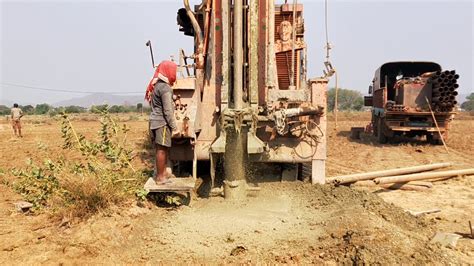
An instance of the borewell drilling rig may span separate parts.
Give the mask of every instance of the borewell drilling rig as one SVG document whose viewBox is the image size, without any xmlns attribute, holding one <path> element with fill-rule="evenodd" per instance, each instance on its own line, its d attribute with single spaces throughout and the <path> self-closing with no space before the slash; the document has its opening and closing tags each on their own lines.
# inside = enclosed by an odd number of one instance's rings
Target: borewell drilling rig
<svg viewBox="0 0 474 266">
<path fill-rule="evenodd" d="M 245 166 L 249 163 L 277 163 L 299 165 L 311 178 L 313 183 L 324 183 L 325 177 L 326 143 L 326 103 L 327 79 L 323 78 L 307 79 L 307 49 L 304 37 L 303 5 L 294 3 L 276 5 L 273 0 L 205 0 L 199 5 L 192 8 L 188 0 L 184 0 L 184 8 L 179 9 L 177 20 L 181 32 L 194 38 L 194 51 L 190 57 L 181 53 L 180 70 L 184 77 L 178 79 L 173 88 L 175 99 L 175 115 L 178 127 L 181 131 L 181 137 L 173 139 L 170 158 L 173 162 L 193 161 L 193 177 L 197 176 L 197 160 L 209 160 L 211 177 L 214 182 L 217 159 L 223 158 L 225 175 L 224 188 L 224 198 L 240 198 L 247 188 Z M 194 60 L 194 64 L 187 64 L 188 59 Z"/>
</svg>

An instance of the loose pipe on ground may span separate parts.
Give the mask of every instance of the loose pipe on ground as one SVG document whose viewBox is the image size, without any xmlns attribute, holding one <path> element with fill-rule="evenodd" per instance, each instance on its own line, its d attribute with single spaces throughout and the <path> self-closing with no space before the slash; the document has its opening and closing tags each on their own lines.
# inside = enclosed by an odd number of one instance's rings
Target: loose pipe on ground
<svg viewBox="0 0 474 266">
<path fill-rule="evenodd" d="M 396 175 L 415 173 L 437 169 L 452 166 L 452 163 L 438 163 L 434 164 L 418 166 L 402 168 L 378 171 L 363 173 L 349 175 L 339 176 L 328 178 L 327 182 L 332 182 L 340 184 L 349 183 L 364 180 L 370 180 L 376 178 L 387 176 Z"/>
<path fill-rule="evenodd" d="M 433 178 L 449 177 L 467 175 L 474 175 L 474 168 L 470 168 L 472 169 L 454 170 L 437 172 L 425 173 L 420 173 L 407 175 L 397 176 L 389 176 L 375 179 L 374 182 L 377 184 L 400 183 L 418 180 L 435 179 Z"/>
</svg>

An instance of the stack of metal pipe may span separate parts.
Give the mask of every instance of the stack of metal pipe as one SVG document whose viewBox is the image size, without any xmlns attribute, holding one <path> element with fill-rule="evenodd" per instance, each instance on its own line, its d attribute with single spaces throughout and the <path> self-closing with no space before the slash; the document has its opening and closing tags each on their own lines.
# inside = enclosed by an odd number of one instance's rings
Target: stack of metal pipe
<svg viewBox="0 0 474 266">
<path fill-rule="evenodd" d="M 386 105 L 386 109 L 389 111 L 403 112 L 408 110 L 407 109 L 404 105 L 398 104 L 397 104 L 393 101 L 387 101 Z"/>
<path fill-rule="evenodd" d="M 453 70 L 451 71 L 447 70 L 440 72 L 442 71 L 435 72 L 431 74 L 429 80 L 432 84 L 432 103 L 431 103 L 433 111 L 438 112 L 449 112 L 453 111 L 454 106 L 457 104 L 456 97 L 458 94 L 457 89 L 460 85 L 456 82 L 459 78 L 459 75 Z"/>
</svg>

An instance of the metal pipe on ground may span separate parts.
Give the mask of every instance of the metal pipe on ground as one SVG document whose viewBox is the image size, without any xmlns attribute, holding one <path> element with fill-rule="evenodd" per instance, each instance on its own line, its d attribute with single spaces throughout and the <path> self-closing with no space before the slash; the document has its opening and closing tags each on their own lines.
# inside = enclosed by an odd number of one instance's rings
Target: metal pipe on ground
<svg viewBox="0 0 474 266">
<path fill-rule="evenodd" d="M 410 181 L 412 182 L 403 183 L 406 185 L 416 186 L 420 186 L 424 187 L 431 188 L 433 187 L 433 183 L 426 181 Z M 361 181 L 358 181 L 352 184 L 354 186 L 361 186 L 370 187 L 379 186 L 372 180 L 365 180 Z M 387 186 L 390 186 L 388 183 Z"/>
<path fill-rule="evenodd" d="M 358 181 L 365 180 L 369 180 L 386 176 L 407 174 L 412 173 L 417 173 L 452 166 L 452 163 L 439 163 L 435 164 L 425 165 L 410 167 L 378 171 L 363 173 L 354 174 L 341 176 L 331 177 L 327 179 L 327 182 L 331 182 L 339 184 L 352 183 Z"/>
<path fill-rule="evenodd" d="M 421 173 L 404 175 L 392 176 L 388 176 L 374 179 L 376 180 L 373 181 L 377 184 L 403 183 L 418 180 L 435 179 L 433 178 L 450 177 L 468 175 L 474 175 L 474 168 L 470 168 L 472 169 L 454 170 L 445 171 L 426 173 Z"/>
<path fill-rule="evenodd" d="M 421 186 L 415 185 L 404 184 L 396 183 L 397 184 L 387 185 L 381 185 L 383 188 L 391 190 L 401 190 L 418 191 L 425 191 L 430 189 L 430 187 Z"/>
</svg>

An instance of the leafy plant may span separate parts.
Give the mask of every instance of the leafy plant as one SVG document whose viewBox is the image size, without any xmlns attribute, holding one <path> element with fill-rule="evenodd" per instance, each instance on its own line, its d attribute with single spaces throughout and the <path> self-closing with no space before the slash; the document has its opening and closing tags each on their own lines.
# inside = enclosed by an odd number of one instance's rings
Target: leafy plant
<svg viewBox="0 0 474 266">
<path fill-rule="evenodd" d="M 64 215 L 71 215 L 75 217 L 84 218 L 112 204 L 120 204 L 130 196 L 136 196 L 140 199 L 144 199 L 146 195 L 140 188 L 147 177 L 134 169 L 132 164 L 133 154 L 132 150 L 127 148 L 127 133 L 129 129 L 124 125 L 120 127 L 105 109 L 100 116 L 101 129 L 98 133 L 98 141 L 87 140 L 85 136 L 76 131 L 66 112 L 61 114 L 61 130 L 63 142 L 63 147 L 74 160 L 66 160 L 59 158 L 55 160 L 45 159 L 42 164 L 36 165 L 30 158 L 25 169 L 11 171 L 18 179 L 13 185 L 14 189 L 23 196 L 26 201 L 32 202 L 37 210 L 46 207 L 52 210 L 57 210 Z"/>
</svg>

